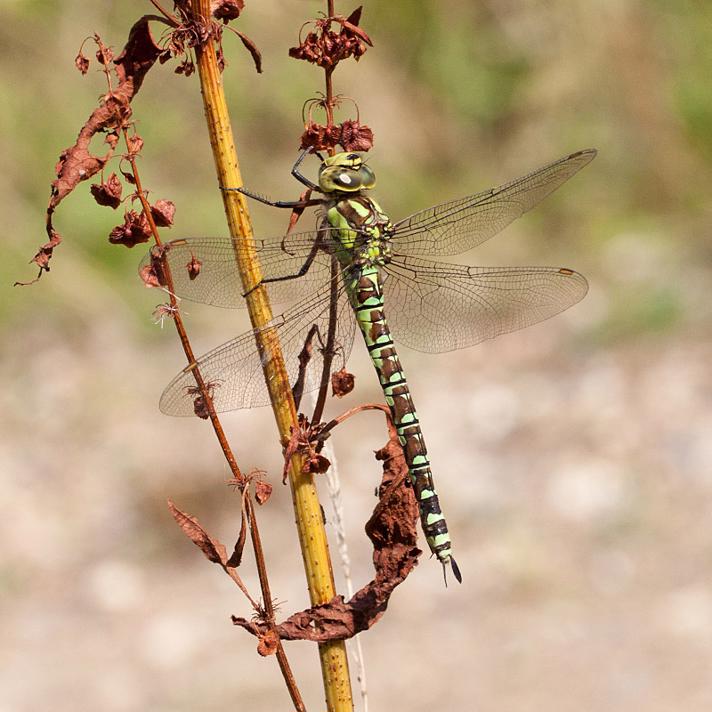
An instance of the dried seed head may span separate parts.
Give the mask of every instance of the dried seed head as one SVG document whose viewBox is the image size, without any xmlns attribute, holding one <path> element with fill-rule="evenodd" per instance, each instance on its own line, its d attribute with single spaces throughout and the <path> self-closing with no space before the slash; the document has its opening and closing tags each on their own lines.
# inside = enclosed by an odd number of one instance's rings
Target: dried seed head
<svg viewBox="0 0 712 712">
<path fill-rule="evenodd" d="M 176 210 L 175 205 L 172 201 L 161 199 L 151 206 L 151 214 L 157 227 L 169 227 L 173 224 L 175 211 Z"/>
<path fill-rule="evenodd" d="M 339 142 L 346 151 L 352 151 L 365 152 L 370 150 L 373 145 L 373 133 L 370 127 L 361 124 L 358 120 L 346 120 L 341 125 L 341 134 Z"/>
<path fill-rule="evenodd" d="M 121 204 L 122 188 L 122 184 L 115 173 L 111 173 L 106 181 L 102 180 L 101 184 L 91 184 L 90 191 L 95 200 L 99 205 L 106 206 L 116 209 Z"/>
<path fill-rule="evenodd" d="M 340 398 L 348 394 L 353 390 L 355 383 L 355 379 L 354 375 L 346 371 L 344 367 L 338 371 L 334 372 L 331 377 L 332 395 Z"/>
<path fill-rule="evenodd" d="M 329 460 L 324 456 L 318 453 L 312 452 L 305 458 L 302 470 L 304 473 L 319 474 L 325 473 L 329 468 L 331 464 Z"/>
<path fill-rule="evenodd" d="M 338 145 L 340 136 L 340 126 L 327 126 L 310 121 L 306 125 L 304 132 L 301 137 L 300 144 L 302 150 L 312 148 L 316 151 L 322 151 L 331 149 Z"/>
<path fill-rule="evenodd" d="M 197 258 L 193 255 L 191 255 L 191 260 L 186 264 L 186 268 L 188 272 L 189 278 L 192 281 L 196 279 L 199 275 L 201 271 L 202 266 L 202 262 Z"/>
<path fill-rule="evenodd" d="M 150 288 L 163 286 L 154 268 L 154 264 L 145 265 L 139 269 L 139 278 L 143 281 L 145 286 Z"/>
<path fill-rule="evenodd" d="M 254 485 L 255 489 L 255 499 L 259 505 L 263 505 L 268 501 L 271 496 L 273 490 L 272 485 L 262 480 L 257 480 Z"/>
<path fill-rule="evenodd" d="M 316 20 L 313 24 L 314 30 L 307 34 L 297 47 L 290 48 L 289 53 L 291 57 L 304 60 L 326 69 L 332 69 L 342 60 L 352 56 L 357 60 L 365 53 L 368 45 L 372 45 L 370 38 L 358 25 L 361 14 L 361 6 L 345 18 L 341 16 L 334 16 Z M 331 29 L 332 22 L 342 26 L 338 33 Z"/>
<path fill-rule="evenodd" d="M 133 210 L 128 210 L 124 217 L 124 224 L 116 227 L 110 232 L 109 241 L 113 244 L 121 244 L 127 247 L 132 247 L 140 243 L 144 243 L 150 240 L 151 236 L 151 230 L 148 221 L 143 213 L 140 214 Z"/>
<path fill-rule="evenodd" d="M 209 406 L 201 388 L 198 386 L 193 386 L 186 389 L 188 395 L 194 396 L 194 412 L 197 417 L 207 420 L 210 416 L 210 411 Z M 205 383 L 205 389 L 209 398 L 212 399 L 215 389 L 220 387 L 221 383 L 222 382 L 216 381 Z"/>
<path fill-rule="evenodd" d="M 276 652 L 279 639 L 275 631 L 273 630 L 269 630 L 261 636 L 260 635 L 257 650 L 260 655 L 264 657 L 274 654 Z"/>
<path fill-rule="evenodd" d="M 216 19 L 221 20 L 226 24 L 230 21 L 237 18 L 244 8 L 244 0 L 213 0 L 211 3 L 211 10 L 212 14 Z"/>
<path fill-rule="evenodd" d="M 134 134 L 133 136 L 128 136 L 126 140 L 128 149 L 128 153 L 133 156 L 138 154 L 141 150 L 143 146 L 143 140 L 138 134 Z"/>
<path fill-rule="evenodd" d="M 90 62 L 88 58 L 80 50 L 78 54 L 75 59 L 75 65 L 78 70 L 84 75 L 86 75 L 88 71 Z"/>
</svg>

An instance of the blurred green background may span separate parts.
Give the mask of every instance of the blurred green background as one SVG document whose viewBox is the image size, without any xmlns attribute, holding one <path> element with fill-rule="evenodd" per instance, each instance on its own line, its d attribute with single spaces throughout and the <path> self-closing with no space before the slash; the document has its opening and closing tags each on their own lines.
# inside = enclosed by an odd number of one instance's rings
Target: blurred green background
<svg viewBox="0 0 712 712">
<path fill-rule="evenodd" d="M 426 559 L 393 598 L 387 616 L 363 638 L 371 709 L 585 710 L 706 711 L 712 707 L 712 520 L 712 385 L 710 328 L 712 128 L 712 5 L 702 2 L 629 0 L 365 2 L 362 24 L 375 43 L 359 63 L 342 63 L 334 77 L 336 90 L 357 100 L 362 121 L 374 129 L 379 202 L 396 218 L 436 202 L 488 188 L 579 148 L 598 147 L 599 157 L 544 204 L 464 260 L 478 264 L 565 264 L 586 273 L 592 289 L 584 301 L 559 318 L 469 350 L 436 357 L 403 351 L 465 583 L 444 590 L 438 565 Z M 44 213 L 55 162 L 92 110 L 105 85 L 95 66 L 82 78 L 72 63 L 82 40 L 96 31 L 118 52 L 134 19 L 153 10 L 149 2 L 5 1 L 1 6 L 0 198 L 5 250 L 0 266 L 2 515 L 0 698 L 1 711 L 288 709 L 275 661 L 257 657 L 253 640 L 230 625 L 228 614 L 251 614 L 237 590 L 185 540 L 169 516 L 164 501 L 170 496 L 230 546 L 239 527 L 239 502 L 224 484 L 229 475 L 205 422 L 164 418 L 157 410 L 158 395 L 183 362 L 173 330 L 152 324 L 150 313 L 162 297 L 140 285 L 135 270 L 144 250 L 110 246 L 106 237 L 121 215 L 93 204 L 84 185 L 59 208 L 55 224 L 66 240 L 56 251 L 51 272 L 31 288 L 9 286 L 36 273 L 27 263 L 44 237 Z M 322 2 L 249 2 L 238 26 L 263 50 L 265 73 L 259 77 L 238 40 L 227 32 L 225 81 L 245 183 L 276 198 L 293 199 L 300 190 L 289 175 L 301 129 L 301 104 L 323 87 L 320 70 L 287 57 L 303 22 L 323 9 Z M 153 198 L 170 198 L 178 207 L 170 237 L 226 233 L 196 78 L 181 78 L 168 65 L 152 69 L 132 107 L 144 144 L 140 172 Z M 226 415 L 225 424 L 243 468 L 267 468 L 276 493 L 260 517 L 274 592 L 285 616 L 308 604 L 288 492 L 278 484 L 281 469 L 275 429 L 267 409 Z M 335 439 L 357 587 L 370 577 L 369 551 L 363 532 L 381 470 L 371 455 L 385 440 L 381 419 L 365 415 L 342 426 Z M 245 329 L 244 315 L 188 304 L 187 323 L 199 353 Z M 322 709 L 320 674 L 313 646 L 293 642 L 286 647 L 310 709 Z M 329 406 L 329 414 L 380 396 L 363 349 L 357 346 L 350 363 L 358 378 L 355 395 Z M 252 214 L 258 234 L 281 234 L 286 216 L 257 205 Z M 250 561 L 243 572 L 253 592 L 258 590 Z"/>
</svg>

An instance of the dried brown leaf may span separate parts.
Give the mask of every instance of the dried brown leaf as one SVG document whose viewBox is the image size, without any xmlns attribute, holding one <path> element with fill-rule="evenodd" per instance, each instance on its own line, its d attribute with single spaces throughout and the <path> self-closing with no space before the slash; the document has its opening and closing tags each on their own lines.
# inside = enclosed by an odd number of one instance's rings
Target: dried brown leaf
<svg viewBox="0 0 712 712">
<path fill-rule="evenodd" d="M 122 170 L 120 171 L 122 175 L 127 182 L 133 185 L 137 184 L 136 183 L 136 179 L 132 171 Z"/>
<path fill-rule="evenodd" d="M 199 418 L 204 420 L 208 420 L 210 416 L 210 411 L 207 402 L 205 398 L 202 394 L 197 394 L 194 399 L 193 406 L 194 410 L 194 414 Z"/>
<path fill-rule="evenodd" d="M 210 411 L 208 398 L 212 398 L 215 389 L 221 386 L 221 382 L 217 381 L 209 381 L 204 384 L 205 391 L 198 385 L 187 389 L 188 395 L 194 396 L 193 406 L 195 415 L 200 418 L 206 420 L 210 417 Z"/>
<path fill-rule="evenodd" d="M 362 6 L 358 6 L 343 22 L 343 26 L 359 37 L 364 42 L 370 46 L 373 46 L 371 39 L 363 29 L 358 26 L 362 12 Z"/>
<path fill-rule="evenodd" d="M 94 40 L 96 43 L 98 48 L 96 52 L 96 58 L 98 62 L 104 66 L 108 66 L 115 56 L 112 49 L 104 44 L 99 35 L 94 35 Z"/>
<path fill-rule="evenodd" d="M 309 121 L 305 127 L 305 130 L 300 139 L 300 147 L 303 149 L 312 148 L 316 151 L 322 151 L 332 149 L 340 142 L 341 136 L 341 131 L 340 126 L 328 126 Z"/>
<path fill-rule="evenodd" d="M 139 278 L 143 281 L 145 286 L 151 288 L 164 286 L 160 282 L 158 276 L 154 270 L 153 265 L 143 265 L 139 271 Z"/>
<path fill-rule="evenodd" d="M 239 37 L 241 41 L 252 57 L 257 73 L 262 73 L 262 58 L 261 53 L 252 39 L 247 36 L 243 33 L 233 28 L 234 33 Z"/>
<path fill-rule="evenodd" d="M 247 531 L 247 518 L 244 506 L 243 506 L 241 514 L 241 527 L 239 535 L 234 547 L 232 554 L 227 562 L 227 566 L 234 568 L 238 568 L 241 562 L 245 544 Z"/>
<path fill-rule="evenodd" d="M 315 64 L 325 69 L 332 69 L 341 61 L 349 57 L 354 57 L 357 61 L 365 52 L 368 45 L 372 45 L 370 38 L 358 25 L 362 7 L 358 7 L 348 18 L 338 15 L 317 20 L 313 24 L 315 29 L 307 34 L 298 46 L 289 49 L 289 55 L 298 59 L 302 59 Z M 341 30 L 337 33 L 330 28 L 333 22 L 341 25 Z"/>
<path fill-rule="evenodd" d="M 146 75 L 160 55 L 162 48 L 158 46 L 151 35 L 148 16 L 144 16 L 135 23 L 131 29 L 128 40 L 122 52 L 114 61 L 120 82 L 120 87 L 129 102 L 138 92 Z"/>
<path fill-rule="evenodd" d="M 35 279 L 26 282 L 16 281 L 13 286 L 28 286 L 35 283 L 41 276 L 43 271 L 49 271 L 49 261 L 52 255 L 53 249 L 62 242 L 62 238 L 60 234 L 50 226 L 48 229 L 50 240 L 39 247 L 40 248 L 31 261 L 40 267 L 40 271 L 38 275 Z"/>
<path fill-rule="evenodd" d="M 176 68 L 174 71 L 177 74 L 181 74 L 187 77 L 191 76 L 195 71 L 195 65 L 193 61 L 189 58 L 185 58 Z"/>
<path fill-rule="evenodd" d="M 225 566 L 227 561 L 226 548 L 216 539 L 212 538 L 200 524 L 197 519 L 183 512 L 177 508 L 170 499 L 168 503 L 169 510 L 180 527 L 196 546 L 198 546 L 208 559 L 212 562 Z"/>
<path fill-rule="evenodd" d="M 406 578 L 416 565 L 421 552 L 417 547 L 417 525 L 419 513 L 412 487 L 407 486 L 408 470 L 395 430 L 391 428 L 391 439 L 375 456 L 383 462 L 383 476 L 379 491 L 379 502 L 366 526 L 366 532 L 374 547 L 373 559 L 375 570 L 374 579 L 363 587 L 347 602 L 340 595 L 328 602 L 294 614 L 276 627 L 279 637 L 285 640 L 307 640 L 319 642 L 349 638 L 373 626 L 385 613 L 392 592 Z M 232 617 L 234 624 L 261 638 L 272 629 L 267 623 Z"/>
</svg>

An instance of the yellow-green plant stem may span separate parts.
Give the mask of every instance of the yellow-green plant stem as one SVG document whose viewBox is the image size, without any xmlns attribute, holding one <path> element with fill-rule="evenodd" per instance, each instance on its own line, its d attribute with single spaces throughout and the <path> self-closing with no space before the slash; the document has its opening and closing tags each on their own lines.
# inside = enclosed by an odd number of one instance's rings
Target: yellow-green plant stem
<svg viewBox="0 0 712 712">
<path fill-rule="evenodd" d="M 251 224 L 245 199 L 239 192 L 222 192 L 228 226 L 232 240 L 242 248 L 235 252 L 252 326 L 261 329 L 256 335 L 257 347 L 263 363 L 265 377 L 282 444 L 286 445 L 291 435 L 291 428 L 296 425 L 296 411 L 280 345 L 275 330 L 262 328 L 273 318 L 265 287 L 260 286 L 262 275 L 255 251 Z M 327 540 L 319 502 L 312 475 L 302 472 L 303 458 L 298 452 L 290 461 L 289 479 L 311 604 L 325 603 L 336 594 Z M 240 187 L 242 182 L 221 76 L 213 43 L 209 42 L 195 49 L 206 117 L 219 186 Z M 353 706 L 346 649 L 343 641 L 333 641 L 318 645 L 328 712 L 352 712 Z M 210 0 L 194 0 L 193 9 L 203 22 L 210 22 Z"/>
</svg>

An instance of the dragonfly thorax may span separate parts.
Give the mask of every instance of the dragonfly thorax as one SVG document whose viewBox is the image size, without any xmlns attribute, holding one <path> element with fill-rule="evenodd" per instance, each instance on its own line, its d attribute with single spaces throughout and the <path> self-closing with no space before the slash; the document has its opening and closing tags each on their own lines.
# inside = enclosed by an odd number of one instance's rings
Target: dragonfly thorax
<svg viewBox="0 0 712 712">
<path fill-rule="evenodd" d="M 332 237 L 337 243 L 337 254 L 342 264 L 383 264 L 390 261 L 392 225 L 388 217 L 374 200 L 360 194 L 354 196 L 328 201 L 326 208 L 326 221 L 332 229 Z"/>
</svg>

